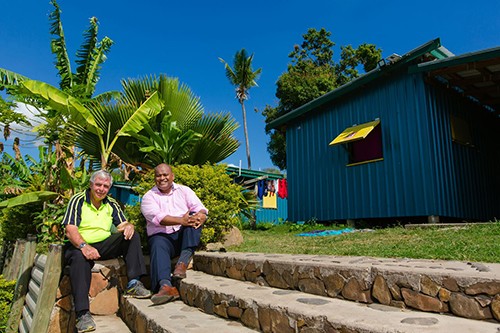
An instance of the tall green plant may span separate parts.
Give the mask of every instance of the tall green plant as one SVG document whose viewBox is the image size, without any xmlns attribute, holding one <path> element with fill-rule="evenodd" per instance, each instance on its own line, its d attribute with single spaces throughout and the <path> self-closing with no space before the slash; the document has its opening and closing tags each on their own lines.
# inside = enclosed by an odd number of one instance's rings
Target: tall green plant
<svg viewBox="0 0 500 333">
<path fill-rule="evenodd" d="M 76 70 L 72 71 L 72 66 L 68 51 L 61 15 L 61 10 L 56 0 L 52 0 L 53 11 L 49 15 L 50 28 L 49 32 L 52 37 L 50 41 L 51 51 L 55 58 L 54 64 L 60 79 L 59 84 L 59 92 L 53 93 L 53 89 L 48 88 L 46 83 L 34 81 L 27 77 L 0 67 L 0 89 L 6 88 L 7 92 L 15 102 L 20 102 L 33 106 L 38 113 L 34 115 L 39 119 L 41 124 L 35 128 L 38 136 L 43 138 L 48 148 L 48 157 L 54 152 L 57 156 L 56 162 L 51 166 L 52 170 L 56 169 L 61 172 L 55 177 L 45 176 L 49 188 L 58 187 L 57 182 L 67 175 L 73 176 L 75 152 L 74 148 L 75 132 L 72 123 L 84 124 L 86 130 L 91 131 L 96 128 L 96 124 L 87 125 L 91 120 L 80 107 L 78 112 L 71 112 L 71 108 L 65 108 L 53 107 L 54 101 L 62 98 L 68 101 L 59 101 L 55 104 L 73 104 L 72 110 L 80 105 L 87 107 L 89 103 L 97 101 L 106 101 L 116 94 L 115 92 L 107 92 L 98 96 L 94 96 L 96 85 L 99 79 L 101 67 L 105 61 L 113 43 L 109 37 L 98 40 L 98 20 L 94 17 L 90 18 L 89 26 L 83 33 L 83 41 L 78 50 L 75 58 Z M 17 122 L 11 117 L 4 122 L 7 128 L 10 122 Z M 45 172 L 53 172 L 46 168 Z M 51 184 L 52 180 L 57 184 Z"/>
<path fill-rule="evenodd" d="M 26 91 L 46 103 L 52 109 L 57 110 L 60 114 L 72 116 L 73 124 L 81 138 L 89 134 L 93 136 L 93 146 L 98 146 L 98 154 L 84 150 L 89 146 L 82 145 L 82 149 L 91 156 L 100 159 L 102 168 L 106 169 L 113 148 L 119 137 L 124 136 L 130 136 L 132 133 L 139 132 L 147 122 L 161 110 L 158 98 L 157 93 L 153 93 L 145 102 L 136 109 L 132 110 L 121 104 L 115 105 L 111 104 L 91 103 L 86 106 L 77 99 L 58 89 L 46 83 L 39 81 L 30 80 L 22 83 L 22 91 Z M 114 122 L 105 119 L 104 114 L 115 107 L 115 111 L 114 116 L 120 120 L 121 127 L 113 130 Z"/>
<path fill-rule="evenodd" d="M 221 58 L 218 59 L 224 64 L 226 76 L 231 84 L 236 87 L 236 97 L 240 104 L 242 109 L 244 132 L 245 138 L 248 169 L 251 169 L 251 162 L 249 140 L 248 135 L 246 111 L 244 103 L 249 97 L 249 89 L 257 85 L 256 79 L 260 76 L 262 69 L 260 68 L 254 71 L 252 68 L 253 54 L 249 56 L 244 48 L 239 51 L 237 51 L 234 57 L 234 63 L 233 68 L 224 60 Z"/>
</svg>

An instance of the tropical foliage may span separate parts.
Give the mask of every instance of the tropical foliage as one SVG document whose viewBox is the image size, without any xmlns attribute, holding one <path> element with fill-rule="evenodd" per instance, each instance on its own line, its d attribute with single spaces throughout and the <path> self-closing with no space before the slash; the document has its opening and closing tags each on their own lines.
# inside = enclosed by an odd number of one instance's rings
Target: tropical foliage
<svg viewBox="0 0 500 333">
<path fill-rule="evenodd" d="M 69 101 L 78 107 L 99 100 L 106 100 L 106 96 L 110 96 L 114 93 L 107 93 L 103 96 L 93 97 L 99 77 L 101 66 L 104 62 L 113 42 L 107 37 L 99 41 L 97 37 L 98 33 L 98 22 L 95 17 L 91 17 L 89 28 L 83 32 L 83 41 L 76 54 L 76 71 L 72 71 L 70 58 L 67 51 L 66 40 L 61 19 L 61 11 L 57 1 L 50 1 L 54 9 L 49 16 L 51 40 L 51 49 L 55 59 L 55 65 L 60 80 L 58 89 L 9 70 L 0 68 L 0 89 L 5 89 L 16 103 L 24 103 L 30 105 L 35 112 L 40 124 L 34 129 L 43 140 L 46 145 L 46 151 L 42 158 L 45 166 L 33 174 L 44 179 L 43 187 L 38 190 L 56 191 L 62 195 L 67 191 L 72 192 L 71 180 L 74 176 L 74 161 L 75 157 L 74 146 L 75 135 L 74 128 L 70 125 L 75 122 L 87 122 L 85 115 L 80 112 L 71 112 L 74 108 L 67 109 L 62 112 L 60 107 L 62 98 L 70 96 Z M 14 104 L 10 101 L 9 109 L 1 108 L 2 114 L 0 118 L 4 125 L 4 135 L 5 129 L 9 129 L 11 123 L 30 125 L 23 116 L 13 110 Z M 22 183 L 24 179 L 19 179 L 16 170 L 3 168 L 3 173 L 12 173 L 11 178 L 18 180 Z M 19 147 L 16 152 L 16 161 L 22 160 Z M 19 189 L 30 191 L 30 186 L 19 186 Z M 1 157 L 8 160 L 11 169 L 11 158 L 5 156 Z M 18 147 L 19 138 L 16 139 L 14 148 Z M 89 126 L 89 131 L 94 128 Z"/>
<path fill-rule="evenodd" d="M 244 131 L 245 138 L 248 169 L 251 169 L 251 162 L 249 140 L 248 135 L 246 111 L 244 103 L 249 97 L 249 89 L 257 85 L 256 79 L 260 76 L 262 69 L 260 68 L 254 71 L 252 68 L 253 54 L 249 56 L 244 48 L 239 51 L 237 51 L 234 57 L 234 64 L 232 68 L 226 61 L 220 58 L 218 59 L 224 64 L 226 76 L 231 84 L 236 87 L 236 97 L 241 105 L 242 111 Z"/>
<path fill-rule="evenodd" d="M 363 44 L 354 49 L 351 45 L 341 46 L 340 60 L 337 64 L 333 59 L 334 53 L 332 48 L 336 45 L 330 39 L 331 33 L 323 28 L 319 31 L 311 27 L 303 37 L 302 45 L 295 45 L 293 50 L 289 55 L 291 61 L 286 72 L 281 75 L 277 81 L 276 97 L 280 100 L 277 107 L 268 106 L 263 110 L 263 114 L 266 119 L 266 124 L 320 96 L 360 76 L 358 69 L 360 66 L 366 72 L 375 68 L 380 57 L 382 51 L 372 44 Z M 286 169 L 286 137 L 282 131 L 269 129 L 265 131 L 270 137 L 267 149 L 274 164 L 282 170 Z"/>
<path fill-rule="evenodd" d="M 1 274 L 0 277 L 0 331 L 5 331 L 9 317 L 15 290 L 16 281 L 9 281 L 5 280 Z"/>
<path fill-rule="evenodd" d="M 195 96 L 188 86 L 180 83 L 178 79 L 161 75 L 157 78 L 152 76 L 138 79 L 122 80 L 122 98 L 116 108 L 122 108 L 128 105 L 137 105 L 153 94 L 158 94 L 158 109 L 141 131 L 134 131 L 130 132 L 131 137 L 119 139 L 114 152 L 124 163 L 148 169 L 162 162 L 166 162 L 170 164 L 181 164 L 185 163 L 195 165 L 220 162 L 235 152 L 240 144 L 234 136 L 234 132 L 239 126 L 229 114 L 205 114 L 199 97 Z M 120 125 L 121 120 L 116 118 L 112 120 L 116 127 Z M 91 146 L 82 146 L 83 151 L 87 151 Z"/>
</svg>

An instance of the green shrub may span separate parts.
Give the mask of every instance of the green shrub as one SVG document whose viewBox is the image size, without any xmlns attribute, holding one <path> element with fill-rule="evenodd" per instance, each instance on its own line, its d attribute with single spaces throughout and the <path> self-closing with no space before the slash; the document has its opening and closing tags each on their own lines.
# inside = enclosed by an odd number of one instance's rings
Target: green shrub
<svg viewBox="0 0 500 333">
<path fill-rule="evenodd" d="M 37 235 L 37 231 L 36 226 L 33 222 L 34 216 L 42 210 L 42 203 L 35 203 L 33 204 L 28 204 L 4 209 L 0 211 L 0 230 L 1 228 L 0 237 L 5 241 L 14 241 L 20 238 L 22 239 L 26 238 L 28 234 Z"/>
<path fill-rule="evenodd" d="M 8 281 L 4 279 L 2 275 L 0 275 L 0 331 L 4 333 L 9 316 L 13 299 L 16 281 Z"/>
<path fill-rule="evenodd" d="M 220 241 L 223 237 L 225 231 L 240 223 L 239 214 L 247 207 L 251 204 L 243 195 L 243 189 L 239 184 L 234 184 L 232 180 L 226 172 L 226 165 L 211 165 L 207 164 L 202 166 L 181 165 L 172 167 L 176 183 L 188 186 L 194 191 L 209 211 L 209 217 L 203 228 L 202 235 L 202 244 Z M 130 222 L 134 224 L 139 232 L 141 232 L 141 238 L 146 239 L 145 230 L 145 220 L 140 212 L 140 204 L 126 207 L 126 213 Z M 134 188 L 141 196 L 154 186 L 154 171 L 152 170 L 144 176 L 138 185 Z"/>
<path fill-rule="evenodd" d="M 125 215 L 130 223 L 134 224 L 135 231 L 138 232 L 141 238 L 141 242 L 144 253 L 148 253 L 147 237 L 146 226 L 146 221 L 140 210 L 140 204 L 132 206 L 133 205 L 126 205 L 124 211 Z"/>
</svg>

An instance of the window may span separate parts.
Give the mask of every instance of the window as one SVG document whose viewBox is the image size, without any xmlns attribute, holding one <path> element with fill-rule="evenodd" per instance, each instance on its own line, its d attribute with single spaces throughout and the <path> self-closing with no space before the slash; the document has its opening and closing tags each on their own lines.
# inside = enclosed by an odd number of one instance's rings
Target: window
<svg viewBox="0 0 500 333">
<path fill-rule="evenodd" d="M 452 140 L 457 143 L 464 145 L 473 147 L 472 140 L 469 123 L 467 123 L 464 119 L 451 115 L 450 116 L 451 128 Z"/>
<path fill-rule="evenodd" d="M 383 159 L 382 142 L 382 135 L 380 123 L 380 120 L 377 120 L 347 128 L 334 139 L 330 144 L 331 145 L 343 144 L 349 153 L 349 165 L 354 165 L 362 163 L 377 161 Z"/>
</svg>

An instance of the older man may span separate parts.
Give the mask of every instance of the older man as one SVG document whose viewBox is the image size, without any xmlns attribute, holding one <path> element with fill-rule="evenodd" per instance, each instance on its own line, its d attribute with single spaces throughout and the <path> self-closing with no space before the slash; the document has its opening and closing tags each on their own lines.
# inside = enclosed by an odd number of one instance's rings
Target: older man
<svg viewBox="0 0 500 333">
<path fill-rule="evenodd" d="M 201 227 L 207 220 L 208 211 L 201 202 L 193 190 L 188 187 L 174 183 L 174 175 L 169 164 L 159 164 L 155 169 L 155 186 L 144 195 L 141 202 L 141 210 L 147 221 L 148 242 L 150 249 L 150 273 L 152 290 L 157 293 L 150 298 L 155 305 L 172 301 L 179 298 L 179 293 L 176 287 L 172 285 L 172 277 L 179 279 L 186 277 L 186 270 L 189 262 L 200 242 Z M 171 277 L 171 258 L 179 256 L 173 275 Z"/>
<path fill-rule="evenodd" d="M 133 224 L 127 222 L 122 210 L 117 202 L 107 195 L 112 185 L 112 177 L 107 171 L 101 170 L 91 175 L 90 182 L 90 188 L 73 196 L 70 200 L 63 221 L 68 242 L 65 246 L 65 258 L 70 267 L 70 277 L 76 315 L 76 328 L 78 332 L 87 332 L 95 330 L 95 323 L 89 311 L 89 300 L 88 296 L 91 280 L 91 270 L 96 259 L 106 260 L 123 255 L 127 268 L 127 274 L 129 281 L 126 292 L 129 296 L 139 298 L 148 298 L 151 294 L 140 281 L 140 277 L 147 274 L 139 234 L 135 232 Z M 118 232 L 112 233 L 112 225 L 116 226 Z"/>
</svg>

